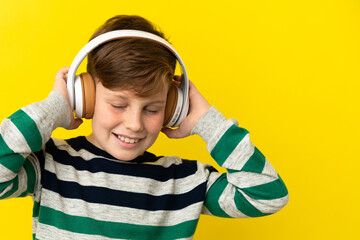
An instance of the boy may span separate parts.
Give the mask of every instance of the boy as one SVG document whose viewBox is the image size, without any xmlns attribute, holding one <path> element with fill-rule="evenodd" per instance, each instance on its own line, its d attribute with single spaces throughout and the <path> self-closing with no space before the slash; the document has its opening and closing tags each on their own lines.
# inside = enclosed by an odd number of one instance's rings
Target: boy
<svg viewBox="0 0 360 240">
<path fill-rule="evenodd" d="M 109 42 L 94 50 L 88 55 L 88 71 L 95 80 L 96 88 L 95 107 L 92 123 L 92 132 L 90 136 L 63 140 L 50 138 L 52 131 L 58 127 L 73 129 L 78 128 L 83 120 L 74 118 L 67 99 L 66 80 L 67 68 L 61 69 L 56 75 L 53 90 L 45 101 L 26 106 L 3 121 L 0 128 L 0 199 L 31 195 L 34 201 L 33 228 L 34 239 L 192 239 L 200 214 L 208 214 L 223 217 L 257 217 L 271 214 L 281 209 L 288 202 L 288 192 L 281 179 L 268 161 L 251 143 L 247 130 L 237 127 L 237 122 L 226 118 L 206 101 L 191 82 L 189 94 L 190 107 L 189 114 L 177 129 L 163 128 L 164 113 L 168 90 L 173 80 L 180 80 L 178 76 L 173 77 L 176 58 L 167 50 L 156 43 L 138 39 L 123 39 Z M 178 157 L 158 157 L 146 151 L 155 141 L 161 130 L 170 138 L 183 138 L 197 133 L 206 141 L 208 150 L 220 166 L 228 169 L 228 173 L 220 174 L 211 166 L 195 161 L 184 160 Z M 109 31 L 124 29 L 135 29 L 153 33 L 164 38 L 147 20 L 137 16 L 116 16 L 108 21 L 93 34 L 92 38 Z"/>
</svg>

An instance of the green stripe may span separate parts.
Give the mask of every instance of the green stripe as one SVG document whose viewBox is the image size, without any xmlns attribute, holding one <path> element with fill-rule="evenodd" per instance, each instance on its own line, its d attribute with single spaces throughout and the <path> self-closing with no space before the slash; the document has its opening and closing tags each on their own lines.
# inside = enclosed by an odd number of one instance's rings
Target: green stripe
<svg viewBox="0 0 360 240">
<path fill-rule="evenodd" d="M 69 215 L 64 213 L 47 207 L 41 206 L 40 209 L 39 222 L 59 228 L 67 231 L 84 234 L 93 235 L 99 235 L 111 238 L 134 239 L 171 239 L 186 238 L 190 237 L 194 234 L 198 219 L 185 222 L 172 226 L 150 226 L 138 225 L 97 220 L 85 217 Z"/>
<path fill-rule="evenodd" d="M 264 184 L 252 187 L 245 188 L 241 189 L 249 196 L 254 199 L 259 200 L 270 200 L 285 197 L 288 193 L 287 189 L 284 183 L 278 174 L 278 178 L 277 180 Z"/>
<path fill-rule="evenodd" d="M 224 165 L 223 164 L 236 147 L 244 137 L 248 134 L 248 130 L 235 126 L 237 125 L 232 125 L 224 134 L 220 139 L 211 152 L 211 156 L 215 159 L 220 166 Z"/>
<path fill-rule="evenodd" d="M 237 206 L 238 210 L 242 212 L 244 214 L 250 217 L 259 217 L 269 215 L 272 213 L 263 213 L 257 209 L 251 204 L 247 201 L 245 197 L 238 191 L 236 191 L 235 194 L 235 205 Z"/>
<path fill-rule="evenodd" d="M 0 196 L 0 199 L 5 199 L 12 195 L 12 194 L 18 190 L 19 183 L 18 178 L 18 176 L 15 177 L 17 178 L 15 178 L 11 181 L 13 184 L 13 186 L 10 191 L 6 192 L 1 198 Z"/>
<path fill-rule="evenodd" d="M 24 197 L 28 196 L 28 195 L 33 193 L 35 185 L 35 181 L 36 177 L 35 175 L 35 171 L 32 164 L 31 163 L 28 159 L 26 159 L 24 164 L 24 168 L 27 176 L 27 189 L 18 196 L 19 197 Z"/>
<path fill-rule="evenodd" d="M 266 160 L 264 155 L 255 147 L 255 150 L 253 154 L 246 163 L 241 170 L 242 171 L 253 172 L 258 173 L 262 173 L 263 169 L 265 165 Z"/>
<path fill-rule="evenodd" d="M 1 135 L 0 136 L 0 160 L 0 164 L 15 173 L 17 173 L 22 166 L 24 162 L 24 158 L 20 155 L 16 153 L 8 147 Z"/>
<path fill-rule="evenodd" d="M 13 179 L 11 181 L 7 181 L 7 182 L 0 183 L 0 192 L 1 192 L 5 189 L 11 184 Z"/>
<path fill-rule="evenodd" d="M 20 109 L 12 115 L 9 118 L 22 134 L 26 140 L 32 152 L 35 152 L 40 150 L 42 146 L 42 138 L 40 133 L 34 120 L 29 117 L 24 111 Z"/>
<path fill-rule="evenodd" d="M 228 179 L 227 181 L 226 173 L 223 173 L 213 184 L 208 191 L 206 196 L 205 203 L 206 208 L 210 211 L 210 213 L 216 216 L 222 217 L 231 218 L 227 213 L 223 211 L 219 204 L 219 200 L 224 190 L 228 184 Z"/>
<path fill-rule="evenodd" d="M 39 202 L 35 201 L 34 200 L 33 211 L 33 216 L 31 217 L 38 217 L 39 216 L 40 204 Z"/>
<path fill-rule="evenodd" d="M 27 187 L 26 194 L 30 194 L 34 192 L 36 177 L 35 169 L 34 168 L 31 162 L 27 159 L 26 158 L 24 165 L 25 170 L 27 175 Z"/>
</svg>

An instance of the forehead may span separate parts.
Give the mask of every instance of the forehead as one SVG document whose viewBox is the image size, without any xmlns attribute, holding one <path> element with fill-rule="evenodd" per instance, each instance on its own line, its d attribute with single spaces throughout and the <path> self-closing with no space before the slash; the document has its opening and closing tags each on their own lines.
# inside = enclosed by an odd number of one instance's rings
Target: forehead
<svg viewBox="0 0 360 240">
<path fill-rule="evenodd" d="M 106 88 L 100 83 L 98 83 L 96 89 L 96 93 L 100 95 L 104 98 L 111 100 L 134 100 L 144 102 L 161 102 L 166 101 L 168 89 L 166 88 L 162 88 L 161 90 L 155 91 L 147 96 L 139 96 L 136 91 L 129 89 L 112 89 Z"/>
</svg>

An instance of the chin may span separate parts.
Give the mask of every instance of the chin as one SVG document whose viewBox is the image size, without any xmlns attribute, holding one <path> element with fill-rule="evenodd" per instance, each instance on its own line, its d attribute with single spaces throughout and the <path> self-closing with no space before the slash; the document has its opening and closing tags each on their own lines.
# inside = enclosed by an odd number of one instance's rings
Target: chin
<svg viewBox="0 0 360 240">
<path fill-rule="evenodd" d="M 143 154 L 143 151 L 142 153 L 138 153 L 132 152 L 134 153 L 124 151 L 120 153 L 113 153 L 115 154 L 110 153 L 112 156 L 119 160 L 125 161 L 129 161 L 133 160 L 139 156 Z"/>
</svg>

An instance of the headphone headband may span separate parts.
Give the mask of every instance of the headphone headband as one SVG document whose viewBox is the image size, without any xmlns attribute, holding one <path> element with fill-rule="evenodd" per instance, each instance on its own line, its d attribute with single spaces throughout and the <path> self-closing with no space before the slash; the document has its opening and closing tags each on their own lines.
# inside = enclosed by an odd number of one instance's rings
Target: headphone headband
<svg viewBox="0 0 360 240">
<path fill-rule="evenodd" d="M 75 98 L 74 85 L 76 72 L 81 63 L 90 52 L 97 47 L 107 42 L 119 39 L 126 38 L 137 38 L 148 39 L 158 43 L 162 45 L 172 52 L 181 66 L 184 78 L 179 87 L 183 92 L 183 97 L 184 99 L 182 109 L 178 121 L 176 121 L 175 125 L 180 122 L 186 117 L 188 110 L 189 103 L 188 98 L 189 85 L 188 80 L 187 72 L 184 64 L 180 56 L 172 46 L 167 41 L 160 37 L 154 34 L 148 32 L 136 30 L 114 30 L 116 31 L 111 31 L 98 36 L 87 43 L 79 52 L 74 59 L 70 67 L 69 71 L 67 75 L 67 83 L 68 95 L 71 108 L 73 109 L 75 104 Z"/>
</svg>

